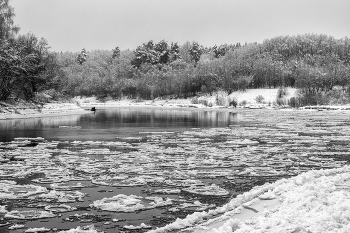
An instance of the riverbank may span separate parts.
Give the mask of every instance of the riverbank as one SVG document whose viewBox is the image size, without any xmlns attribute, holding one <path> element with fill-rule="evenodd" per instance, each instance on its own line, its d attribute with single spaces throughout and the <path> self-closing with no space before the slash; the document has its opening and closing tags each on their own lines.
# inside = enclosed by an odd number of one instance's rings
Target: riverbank
<svg viewBox="0 0 350 233">
<path fill-rule="evenodd" d="M 171 99 L 140 100 L 124 99 L 119 100 L 105 99 L 104 101 L 100 101 L 93 97 L 75 97 L 73 101 L 83 108 L 90 108 L 94 107 L 99 108 L 122 107 L 163 107 L 174 108 L 178 107 L 182 108 L 217 109 L 230 108 L 228 99 L 235 99 L 238 108 L 279 108 L 273 104 L 276 100 L 278 89 L 249 89 L 245 91 L 236 91 L 228 95 L 223 92 L 214 93 L 211 95 L 201 95 L 200 97 Z M 288 88 L 287 93 L 283 98 L 288 99 L 296 95 L 296 88 Z M 257 99 L 259 96 L 261 97 L 257 103 Z"/>
<path fill-rule="evenodd" d="M 87 111 L 73 103 L 48 103 L 42 106 L 40 106 L 30 103 L 22 103 L 14 105 L 6 103 L 1 103 L 0 114 L 0 120 L 34 118 L 52 116 L 69 115 L 90 113 Z"/>
<path fill-rule="evenodd" d="M 0 120 L 12 119 L 33 118 L 51 116 L 69 115 L 91 113 L 91 108 L 100 109 L 125 107 L 146 108 L 165 108 L 174 109 L 179 108 L 189 110 L 222 111 L 239 111 L 239 109 L 259 109 L 292 110 L 309 110 L 313 111 L 338 110 L 350 110 L 350 105 L 338 106 L 306 106 L 295 109 L 288 106 L 280 106 L 276 104 L 276 100 L 278 89 L 249 89 L 245 91 L 237 91 L 227 96 L 222 93 L 218 93 L 211 95 L 204 95 L 200 97 L 196 97 L 198 101 L 194 101 L 193 98 L 181 99 L 165 99 L 145 100 L 123 99 L 120 100 L 106 99 L 102 101 L 95 98 L 97 97 L 76 97 L 71 100 L 71 103 L 49 103 L 42 105 L 36 105 L 32 103 L 27 103 L 23 102 L 14 104 L 0 102 Z M 296 88 L 287 88 L 287 93 L 284 97 L 285 101 L 296 96 Z M 229 106 L 228 99 L 235 99 L 238 103 L 237 107 Z M 221 98 L 221 104 L 217 103 L 217 98 Z M 261 96 L 260 101 L 256 101 L 258 96 Z"/>
<path fill-rule="evenodd" d="M 350 166 L 346 166 L 341 168 L 327 170 L 309 171 L 293 178 L 279 180 L 274 183 L 253 188 L 251 191 L 244 193 L 231 200 L 228 204 L 213 210 L 206 212 L 197 212 L 190 215 L 183 219 L 177 219 L 175 222 L 164 227 L 149 231 L 151 233 L 172 232 L 176 230 L 183 232 L 202 233 L 229 233 L 233 232 L 237 233 L 260 232 L 350 232 L 348 215 L 349 211 L 350 196 L 349 192 L 350 186 Z M 222 215 L 219 217 L 213 218 L 207 221 L 202 221 L 216 215 Z"/>
</svg>

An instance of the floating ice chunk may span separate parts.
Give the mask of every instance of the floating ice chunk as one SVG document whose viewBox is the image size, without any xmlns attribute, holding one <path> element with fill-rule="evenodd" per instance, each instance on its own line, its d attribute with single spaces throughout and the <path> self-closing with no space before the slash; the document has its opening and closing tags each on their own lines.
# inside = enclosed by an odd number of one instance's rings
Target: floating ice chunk
<svg viewBox="0 0 350 233">
<path fill-rule="evenodd" d="M 44 200 L 45 201 L 53 201 L 63 203 L 70 202 L 83 201 L 83 197 L 86 195 L 84 193 L 77 191 L 59 191 L 51 190 L 49 193 L 41 194 L 34 197 L 32 198 L 39 198 Z"/>
<path fill-rule="evenodd" d="M 12 230 L 21 229 L 25 227 L 25 226 L 20 224 L 17 224 L 10 226 L 8 229 Z"/>
<path fill-rule="evenodd" d="M 59 126 L 60 129 L 80 129 L 83 127 L 79 126 Z"/>
<path fill-rule="evenodd" d="M 134 195 L 130 195 L 128 196 L 123 194 L 119 194 L 119 195 L 108 198 L 104 198 L 100 200 L 95 201 L 89 206 L 93 207 L 108 211 L 123 212 L 133 212 L 139 210 L 151 209 L 162 206 L 170 205 L 174 202 L 170 199 L 164 199 L 160 197 L 146 197 L 146 198 Z"/>
<path fill-rule="evenodd" d="M 96 230 L 94 226 L 95 225 L 90 225 L 86 226 L 82 226 L 84 227 L 77 226 L 79 227 L 68 230 L 60 231 L 57 233 L 102 233 L 102 231 Z"/>
<path fill-rule="evenodd" d="M 6 213 L 7 212 L 6 207 L 7 206 L 4 206 L 0 205 L 0 213 Z"/>
<path fill-rule="evenodd" d="M 25 233 L 35 233 L 44 232 L 48 232 L 51 230 L 48 228 L 43 227 L 41 228 L 30 228 L 25 231 Z"/>
<path fill-rule="evenodd" d="M 55 217 L 55 214 L 51 213 L 51 212 L 35 210 L 25 210 L 23 211 L 13 210 L 11 211 L 6 213 L 4 217 L 6 218 L 19 219 L 35 219 L 46 218 L 50 218 Z"/>
<path fill-rule="evenodd" d="M 212 196 L 225 196 L 229 195 L 229 192 L 222 188 L 214 184 L 213 184 L 209 186 L 203 186 L 199 187 L 193 186 L 186 188 L 182 189 L 182 191 L 190 193 L 199 195 Z"/>
<path fill-rule="evenodd" d="M 15 185 L 8 182 L 0 182 L 0 199 L 11 199 L 24 198 L 38 194 L 44 193 L 48 190 L 44 187 L 32 185 Z"/>
<path fill-rule="evenodd" d="M 16 141 L 26 141 L 37 142 L 41 142 L 45 141 L 45 139 L 41 137 L 32 138 L 22 137 L 18 137 L 13 139 Z"/>
<path fill-rule="evenodd" d="M 123 228 L 131 230 L 142 229 L 151 229 L 152 227 L 152 226 L 147 225 L 143 223 L 141 223 L 140 226 L 127 225 L 123 226 Z"/>
<path fill-rule="evenodd" d="M 76 208 L 74 207 L 68 206 L 70 205 L 61 204 L 59 205 L 51 205 L 45 206 L 45 210 L 50 211 L 54 213 L 60 213 L 72 211 L 76 210 Z"/>
<path fill-rule="evenodd" d="M 155 190 L 149 190 L 150 193 L 161 194 L 178 194 L 182 191 L 179 189 L 157 189 Z"/>
<path fill-rule="evenodd" d="M 62 183 L 56 184 L 58 183 L 50 184 L 50 187 L 55 190 L 66 191 L 78 189 L 80 189 L 87 186 L 88 185 L 85 185 L 80 182 L 71 182 L 69 183 Z"/>
<path fill-rule="evenodd" d="M 169 211 L 176 212 L 184 209 L 191 208 L 195 207 L 195 211 L 201 211 L 205 210 L 209 208 L 215 207 L 215 204 L 204 204 L 197 200 L 192 203 L 184 203 L 168 209 Z"/>
</svg>

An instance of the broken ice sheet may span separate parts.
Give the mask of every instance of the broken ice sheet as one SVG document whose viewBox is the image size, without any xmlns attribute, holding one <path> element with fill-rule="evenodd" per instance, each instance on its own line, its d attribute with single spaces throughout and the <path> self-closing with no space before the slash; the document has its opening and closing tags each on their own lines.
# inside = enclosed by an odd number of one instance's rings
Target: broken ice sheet
<svg viewBox="0 0 350 233">
<path fill-rule="evenodd" d="M 71 203 L 78 202 L 82 202 L 86 194 L 79 191 L 59 191 L 51 190 L 50 192 L 33 196 L 29 197 L 32 199 L 48 202 L 68 203 L 73 202 Z"/>
<path fill-rule="evenodd" d="M 174 204 L 173 203 L 173 200 L 167 198 L 167 199 L 160 197 L 144 197 L 133 195 L 127 195 L 121 194 L 108 198 L 104 198 L 100 200 L 95 201 L 89 206 L 108 211 L 123 212 L 134 212 L 139 210 L 143 210 L 155 208 Z"/>
<path fill-rule="evenodd" d="M 65 204 L 61 204 L 57 205 L 49 205 L 45 206 L 45 208 L 44 209 L 51 212 L 55 213 L 59 213 L 68 212 L 76 210 L 76 208 Z"/>
<path fill-rule="evenodd" d="M 44 193 L 48 191 L 45 187 L 33 185 L 18 185 L 14 183 L 8 182 L 1 182 L 0 180 L 0 199 L 11 199 L 26 198 L 34 195 Z"/>
<path fill-rule="evenodd" d="M 4 217 L 10 219 L 15 219 L 28 220 L 46 218 L 52 218 L 56 216 L 56 215 L 52 213 L 47 211 L 43 211 L 34 209 L 35 210 L 13 210 L 6 213 Z"/>
</svg>

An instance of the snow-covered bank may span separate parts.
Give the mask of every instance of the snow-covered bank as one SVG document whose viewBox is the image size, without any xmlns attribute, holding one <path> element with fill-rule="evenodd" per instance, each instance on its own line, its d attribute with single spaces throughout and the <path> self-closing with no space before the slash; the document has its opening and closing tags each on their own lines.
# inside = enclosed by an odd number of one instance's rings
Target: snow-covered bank
<svg viewBox="0 0 350 233">
<path fill-rule="evenodd" d="M 142 100 L 136 101 L 131 99 L 113 100 L 106 100 L 102 102 L 98 100 L 94 97 L 77 97 L 73 99 L 82 107 L 86 109 L 93 107 L 99 108 L 124 107 L 150 107 L 177 108 L 177 107 L 184 108 L 190 108 L 205 109 L 209 110 L 226 109 L 228 109 L 223 106 L 216 105 L 216 98 L 221 95 L 224 96 L 227 94 L 219 92 L 221 93 L 214 93 L 211 95 L 208 94 L 200 97 L 200 98 L 205 99 L 210 106 L 205 106 L 202 104 L 193 104 L 192 98 L 182 99 L 183 98 L 175 99 L 164 99 L 146 100 Z M 264 108 L 272 105 L 276 100 L 278 92 L 278 88 L 274 88 L 270 89 L 248 89 L 244 91 L 236 91 L 225 97 L 233 99 L 233 98 L 239 103 L 245 102 L 246 107 L 259 108 Z M 287 94 L 284 98 L 288 99 L 295 96 L 296 90 L 295 88 L 287 88 Z M 262 102 L 257 103 L 256 99 L 259 95 L 263 97 Z"/>
<path fill-rule="evenodd" d="M 51 116 L 68 115 L 90 113 L 87 111 L 73 103 L 48 103 L 40 108 L 21 106 L 1 106 L 0 111 L 0 120 L 12 119 L 31 118 Z"/>
<path fill-rule="evenodd" d="M 350 232 L 350 166 L 346 166 L 342 168 L 326 170 L 310 171 L 289 179 L 283 179 L 271 184 L 266 184 L 262 186 L 256 187 L 250 191 L 242 194 L 233 199 L 227 204 L 214 210 L 206 212 L 197 212 L 187 216 L 185 219 L 178 219 L 174 222 L 164 227 L 149 231 L 153 233 L 168 232 L 187 228 L 181 232 L 220 232 L 224 233 L 231 232 L 239 233 L 248 232 Z M 264 194 L 272 198 L 276 196 L 280 203 L 265 209 L 261 214 L 243 222 L 236 213 L 240 213 L 244 206 L 249 206 L 260 201 Z M 204 219 L 213 218 L 210 220 L 205 222 Z M 221 214 L 220 217 L 214 218 L 213 217 Z"/>
</svg>

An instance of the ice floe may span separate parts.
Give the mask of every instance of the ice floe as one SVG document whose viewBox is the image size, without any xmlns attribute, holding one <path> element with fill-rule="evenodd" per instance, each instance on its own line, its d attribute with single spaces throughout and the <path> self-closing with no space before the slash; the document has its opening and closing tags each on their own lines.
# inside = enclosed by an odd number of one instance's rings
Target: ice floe
<svg viewBox="0 0 350 233">
<path fill-rule="evenodd" d="M 127 225 L 123 226 L 123 228 L 130 230 L 145 229 L 149 229 L 153 227 L 148 225 L 147 225 L 143 223 L 142 222 L 139 226 Z"/>
<path fill-rule="evenodd" d="M 225 196 L 229 195 L 229 192 L 226 190 L 214 184 L 213 184 L 209 186 L 192 186 L 187 188 L 183 188 L 182 191 L 193 194 L 203 195 L 208 196 Z"/>
<path fill-rule="evenodd" d="M 0 199 L 13 199 L 29 197 L 34 195 L 44 193 L 48 191 L 45 187 L 32 185 L 20 185 L 10 184 L 7 182 L 1 182 L 0 180 Z"/>
<path fill-rule="evenodd" d="M 7 212 L 4 217 L 6 218 L 13 219 L 31 220 L 32 219 L 51 218 L 55 217 L 56 215 L 52 213 L 47 211 L 33 210 L 14 210 Z"/>
<path fill-rule="evenodd" d="M 100 209 L 108 211 L 123 212 L 132 212 L 140 210 L 152 209 L 153 208 L 165 206 L 173 204 L 173 201 L 170 199 L 164 199 L 161 197 L 144 197 L 133 195 L 127 195 L 121 194 L 109 198 L 105 198 L 96 201 L 90 206 Z"/>
<path fill-rule="evenodd" d="M 34 233 L 47 232 L 52 231 L 50 230 L 52 229 L 43 227 L 41 228 L 30 228 L 25 231 L 25 233 Z"/>
<path fill-rule="evenodd" d="M 75 228 L 67 230 L 59 231 L 57 232 L 60 233 L 101 233 L 103 232 L 98 230 L 93 226 L 95 225 L 90 225 L 86 226 L 82 226 L 84 227 L 79 226 Z"/>
</svg>

